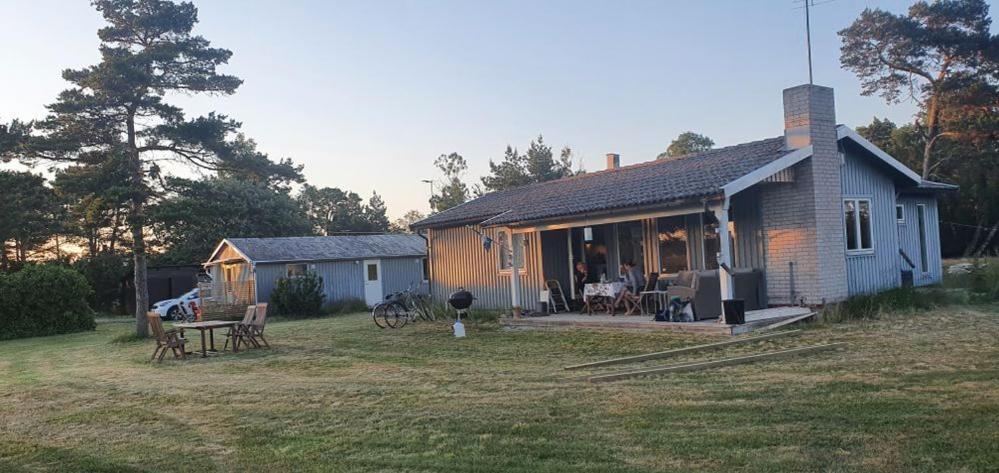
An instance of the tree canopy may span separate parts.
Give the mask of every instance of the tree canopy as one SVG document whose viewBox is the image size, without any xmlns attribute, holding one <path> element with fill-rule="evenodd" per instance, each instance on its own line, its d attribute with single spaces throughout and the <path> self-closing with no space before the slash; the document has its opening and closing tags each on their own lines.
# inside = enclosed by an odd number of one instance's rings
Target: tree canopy
<svg viewBox="0 0 999 473">
<path fill-rule="evenodd" d="M 682 133 L 675 139 L 670 144 L 665 152 L 657 156 L 657 159 L 662 159 L 680 156 L 692 153 L 710 150 L 715 144 L 711 138 L 691 131 L 687 131 Z"/>
<path fill-rule="evenodd" d="M 463 176 L 467 170 L 467 162 L 459 153 L 441 154 L 435 161 L 435 166 L 443 173 L 444 181 L 437 193 L 433 193 L 430 198 L 431 209 L 435 212 L 443 211 L 466 202 L 470 196 L 469 188 L 462 180 Z"/>
<path fill-rule="evenodd" d="M 344 233 L 381 233 L 390 230 L 384 202 L 377 193 L 373 193 L 366 204 L 357 193 L 329 187 L 319 188 L 306 184 L 298 195 L 298 201 L 311 222 L 314 232 L 320 235 L 332 235 Z"/>
<path fill-rule="evenodd" d="M 537 139 L 531 142 L 525 154 L 520 154 L 517 149 L 508 145 L 503 158 L 499 163 L 489 160 L 490 174 L 482 178 L 483 187 L 487 191 L 496 191 L 519 187 L 533 183 L 544 182 L 571 176 L 577 173 L 573 169 L 573 156 L 571 148 L 565 146 L 561 151 L 557 160 L 553 155 L 552 148 L 544 143 L 544 137 L 539 135 Z"/>
</svg>

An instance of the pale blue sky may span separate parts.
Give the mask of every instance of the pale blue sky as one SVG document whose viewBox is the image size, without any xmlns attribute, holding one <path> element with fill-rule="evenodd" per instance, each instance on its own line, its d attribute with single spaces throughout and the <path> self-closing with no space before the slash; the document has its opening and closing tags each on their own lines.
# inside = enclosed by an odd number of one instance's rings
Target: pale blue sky
<svg viewBox="0 0 999 473">
<path fill-rule="evenodd" d="M 373 189 L 385 196 L 392 218 L 412 209 L 427 211 L 428 187 L 419 180 L 439 176 L 431 164 L 438 154 L 456 151 L 467 157 L 474 180 L 487 171 L 488 158 L 499 159 L 507 143 L 523 148 L 541 132 L 552 146 L 570 145 L 589 170 L 601 169 L 606 152 L 620 152 L 623 165 L 653 159 L 680 131 L 693 130 L 710 136 L 721 146 L 779 135 L 782 131 L 781 89 L 807 81 L 803 12 L 793 0 L 685 2 L 661 1 L 594 2 L 574 1 L 249 1 L 197 0 L 201 20 L 196 32 L 235 53 L 227 70 L 246 81 L 234 97 L 179 99 L 191 114 L 217 110 L 244 122 L 244 131 L 274 157 L 289 157 L 305 165 L 306 177 L 315 185 L 348 188 L 368 197 Z M 64 84 L 59 70 L 97 62 L 96 31 L 102 20 L 84 0 L 0 0 L 0 63 L 3 71 L 0 92 L 0 120 L 41 118 Z M 839 68 L 837 31 L 850 23 L 868 5 L 901 12 L 911 1 L 838 0 L 816 6 L 812 19 L 815 83 L 835 87 L 839 122 L 854 126 L 866 123 L 875 115 L 899 121 L 910 120 L 912 106 L 887 106 L 877 97 L 860 97 L 857 78 Z"/>
</svg>

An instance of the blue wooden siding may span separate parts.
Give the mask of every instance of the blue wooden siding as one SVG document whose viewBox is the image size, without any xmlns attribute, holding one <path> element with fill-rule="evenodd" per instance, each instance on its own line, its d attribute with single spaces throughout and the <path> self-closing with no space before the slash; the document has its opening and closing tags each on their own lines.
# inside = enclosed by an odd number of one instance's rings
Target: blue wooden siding
<svg viewBox="0 0 999 473">
<path fill-rule="evenodd" d="M 463 286 L 477 298 L 472 308 L 507 309 L 511 308 L 511 280 L 509 272 L 498 270 L 498 249 L 495 244 L 488 252 L 484 250 L 480 236 L 467 227 L 434 228 L 428 231 L 432 297 L 443 303 L 452 292 Z M 543 278 L 540 239 L 537 232 L 525 233 L 524 261 L 525 267 L 520 273 L 521 305 L 525 310 L 539 310 L 539 294 L 543 286 Z M 498 229 L 487 228 L 479 230 L 495 239 Z"/>
<path fill-rule="evenodd" d="M 847 267 L 848 289 L 850 295 L 873 293 L 899 286 L 901 266 L 898 251 L 899 246 L 898 233 L 895 216 L 895 184 L 887 173 L 871 164 L 871 159 L 847 148 L 844 165 L 841 169 L 843 199 L 857 198 L 871 200 L 871 223 L 872 251 L 861 254 L 846 254 Z"/>
<path fill-rule="evenodd" d="M 426 293 L 429 285 L 424 283 L 423 279 L 422 258 L 390 258 L 388 259 L 381 259 L 383 294 L 387 295 L 391 293 L 402 291 L 412 286 L 413 290 Z"/>
<path fill-rule="evenodd" d="M 897 224 L 901 247 L 917 267 L 913 269 L 914 283 L 918 286 L 942 283 L 942 266 L 939 230 L 939 218 L 936 199 L 932 196 L 902 196 L 898 198 L 898 204 L 903 205 L 904 217 L 904 223 Z M 922 272 L 920 266 L 920 257 L 919 234 L 917 208 L 922 203 L 925 207 L 925 224 L 927 244 L 928 272 Z M 902 260 L 900 266 L 909 270 L 909 265 Z"/>
<path fill-rule="evenodd" d="M 316 272 L 323 280 L 323 290 L 328 302 L 334 301 L 346 298 L 364 298 L 363 275 L 363 269 L 360 261 L 341 261 L 333 262 L 307 263 L 310 271 Z M 277 264 L 257 264 L 255 270 L 257 286 L 258 302 L 268 302 L 278 280 L 286 276 L 286 264 L 281 263 Z"/>
</svg>

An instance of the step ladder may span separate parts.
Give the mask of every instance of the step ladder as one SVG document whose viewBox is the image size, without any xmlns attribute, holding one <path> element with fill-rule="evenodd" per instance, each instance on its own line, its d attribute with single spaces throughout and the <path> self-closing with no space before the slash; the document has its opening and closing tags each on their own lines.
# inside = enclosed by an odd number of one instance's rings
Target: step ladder
<svg viewBox="0 0 999 473">
<path fill-rule="evenodd" d="M 550 313 L 569 312 L 569 308 L 564 293 L 558 280 L 547 280 L 545 283 L 548 293 L 548 310 Z"/>
</svg>

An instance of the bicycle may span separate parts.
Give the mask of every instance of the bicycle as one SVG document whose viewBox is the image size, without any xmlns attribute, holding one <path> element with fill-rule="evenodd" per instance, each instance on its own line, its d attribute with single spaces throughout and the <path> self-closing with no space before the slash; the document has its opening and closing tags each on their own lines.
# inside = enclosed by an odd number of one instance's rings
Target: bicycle
<svg viewBox="0 0 999 473">
<path fill-rule="evenodd" d="M 414 292 L 412 283 L 405 291 L 391 294 L 382 302 L 376 304 L 372 311 L 372 317 L 375 324 L 380 328 L 401 328 L 411 321 L 414 322 L 418 319 L 432 322 L 436 319 L 429 296 Z"/>
</svg>

